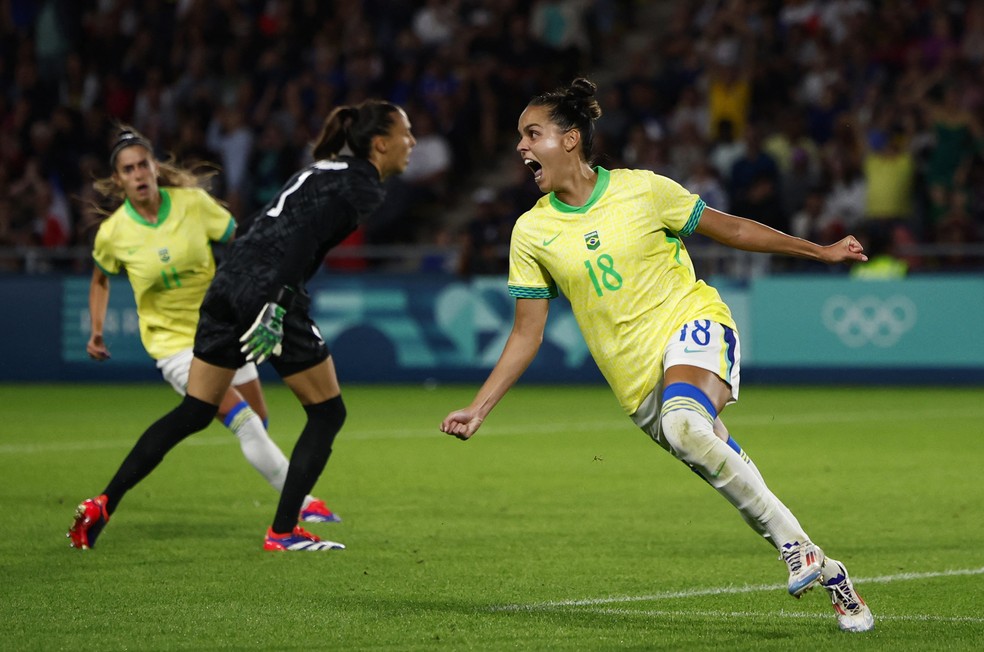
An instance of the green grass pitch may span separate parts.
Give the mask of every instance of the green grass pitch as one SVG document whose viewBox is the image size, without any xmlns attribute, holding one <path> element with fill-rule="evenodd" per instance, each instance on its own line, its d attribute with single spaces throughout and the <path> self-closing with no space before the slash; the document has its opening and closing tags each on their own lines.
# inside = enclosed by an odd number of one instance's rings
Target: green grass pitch
<svg viewBox="0 0 984 652">
<path fill-rule="evenodd" d="M 346 386 L 349 418 L 315 492 L 345 519 L 341 524 L 310 525 L 313 532 L 348 545 L 347 551 L 284 554 L 261 551 L 262 535 L 272 518 L 277 497 L 243 458 L 234 437 L 216 424 L 176 448 L 153 474 L 127 496 L 92 552 L 71 550 L 64 536 L 77 502 L 101 490 L 141 431 L 177 401 L 163 383 L 150 385 L 0 385 L 0 480 L 4 510 L 0 555 L 0 639 L 4 650 L 984 650 L 984 413 L 981 388 L 814 388 L 744 387 L 741 402 L 725 411 L 725 420 L 778 494 L 827 553 L 845 561 L 876 616 L 876 630 L 862 635 L 839 633 L 826 596 L 816 589 L 797 601 L 784 593 L 785 567 L 722 498 L 632 426 L 606 387 L 517 386 L 504 400 L 472 441 L 462 443 L 437 431 L 444 414 L 469 402 L 475 387 Z M 281 384 L 268 384 L 272 435 L 288 453 L 303 422 L 303 412 Z"/>
</svg>

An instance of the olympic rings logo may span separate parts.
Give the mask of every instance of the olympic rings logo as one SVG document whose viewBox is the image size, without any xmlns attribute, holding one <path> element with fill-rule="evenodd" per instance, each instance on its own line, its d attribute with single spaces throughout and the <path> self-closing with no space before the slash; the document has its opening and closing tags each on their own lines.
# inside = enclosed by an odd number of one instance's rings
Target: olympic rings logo
<svg viewBox="0 0 984 652">
<path fill-rule="evenodd" d="M 842 343 L 851 348 L 858 348 L 870 344 L 882 348 L 887 348 L 896 344 L 906 332 L 912 329 L 917 320 L 917 308 L 913 301 L 904 296 L 896 295 L 884 300 L 874 296 L 865 296 L 854 300 L 841 294 L 828 298 L 822 309 L 822 320 L 825 327 L 838 336 Z"/>
</svg>

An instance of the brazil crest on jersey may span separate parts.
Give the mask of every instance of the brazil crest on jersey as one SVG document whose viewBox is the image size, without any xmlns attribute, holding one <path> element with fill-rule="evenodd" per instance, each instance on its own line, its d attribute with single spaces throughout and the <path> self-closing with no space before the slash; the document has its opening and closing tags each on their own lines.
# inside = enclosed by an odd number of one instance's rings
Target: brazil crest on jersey
<svg viewBox="0 0 984 652">
<path fill-rule="evenodd" d="M 631 415 L 662 379 L 662 354 L 670 337 L 685 321 L 703 317 L 736 328 L 730 313 L 715 289 L 698 280 L 682 238 L 695 232 L 705 203 L 671 179 L 643 170 L 620 169 L 609 171 L 598 166 L 596 187 L 585 206 L 566 206 L 551 192 L 518 219 L 512 234 L 510 252 L 509 293 L 516 298 L 555 298 L 561 291 L 568 299 L 588 347 L 623 408 Z"/>
<path fill-rule="evenodd" d="M 116 274 L 125 269 L 135 296 L 142 343 L 152 358 L 161 359 L 193 345 L 201 301 L 216 271 L 210 241 L 225 242 L 231 238 L 235 230 L 235 222 L 230 213 L 203 190 L 196 188 L 161 188 L 161 205 L 156 223 L 147 222 L 133 207 L 128 200 L 101 224 L 94 243 L 93 259 L 106 274 Z"/>
</svg>

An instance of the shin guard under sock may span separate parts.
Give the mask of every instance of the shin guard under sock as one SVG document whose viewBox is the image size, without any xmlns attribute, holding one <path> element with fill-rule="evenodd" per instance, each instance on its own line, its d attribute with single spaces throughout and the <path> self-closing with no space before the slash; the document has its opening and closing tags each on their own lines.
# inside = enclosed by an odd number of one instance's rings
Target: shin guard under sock
<svg viewBox="0 0 984 652">
<path fill-rule="evenodd" d="M 282 491 L 289 463 L 286 457 L 269 436 L 260 418 L 250 407 L 246 401 L 241 401 L 223 418 L 223 424 L 237 436 L 243 454 L 250 463 L 266 480 L 278 492 Z"/>
<path fill-rule="evenodd" d="M 708 398 L 696 387 L 683 383 L 674 383 L 664 390 L 660 419 L 661 442 L 674 456 L 688 464 L 740 511 L 744 520 L 761 535 L 767 535 L 774 542 L 783 542 L 806 536 L 798 522 L 772 493 L 755 470 L 751 468 L 737 451 L 714 434 L 713 425 L 716 412 Z"/>
</svg>

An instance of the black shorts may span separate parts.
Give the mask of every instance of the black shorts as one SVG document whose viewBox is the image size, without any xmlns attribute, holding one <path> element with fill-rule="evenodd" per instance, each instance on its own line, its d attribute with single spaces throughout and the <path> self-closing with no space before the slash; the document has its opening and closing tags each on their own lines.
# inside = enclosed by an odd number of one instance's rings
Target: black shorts
<svg viewBox="0 0 984 652">
<path fill-rule="evenodd" d="M 250 283 L 231 284 L 223 283 L 218 276 L 208 291 L 200 310 L 200 317 L 194 344 L 194 355 L 206 363 L 229 369 L 237 369 L 246 363 L 245 356 L 240 350 L 242 346 L 240 338 L 252 325 L 266 301 L 250 296 Z M 268 358 L 280 377 L 286 377 L 315 366 L 329 357 L 330 352 L 316 325 L 309 315 L 310 297 L 304 292 L 298 292 L 283 319 L 284 336 L 281 355 Z"/>
</svg>

